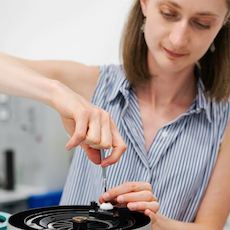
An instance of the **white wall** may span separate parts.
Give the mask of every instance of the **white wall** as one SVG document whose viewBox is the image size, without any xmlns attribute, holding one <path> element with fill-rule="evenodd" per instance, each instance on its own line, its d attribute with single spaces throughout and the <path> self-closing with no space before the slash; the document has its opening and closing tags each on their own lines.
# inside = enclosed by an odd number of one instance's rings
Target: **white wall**
<svg viewBox="0 0 230 230">
<path fill-rule="evenodd" d="M 0 0 L 0 51 L 27 58 L 38 59 L 67 59 L 80 61 L 89 64 L 98 64 L 119 63 L 119 41 L 122 28 L 131 0 L 30 0 Z M 23 99 L 11 98 L 8 105 L 0 105 L 0 109 L 8 106 L 12 114 L 10 120 L 5 122 L 0 122 L 0 154 L 6 147 L 11 147 L 16 150 L 17 166 L 17 183 L 23 183 L 48 187 L 50 189 L 62 187 L 65 179 L 69 162 L 70 154 L 65 151 L 64 146 L 67 139 L 58 115 L 53 111 L 45 106 L 38 103 Z M 34 111 L 34 116 L 31 120 L 31 111 Z"/>
<path fill-rule="evenodd" d="M 63 58 L 72 59 L 88 63 L 104 64 L 105 63 L 118 62 L 118 54 L 120 34 L 131 0 L 47 0 L 0 0 L 0 50 L 27 57 L 38 58 L 56 58 L 61 59 Z"/>
</svg>

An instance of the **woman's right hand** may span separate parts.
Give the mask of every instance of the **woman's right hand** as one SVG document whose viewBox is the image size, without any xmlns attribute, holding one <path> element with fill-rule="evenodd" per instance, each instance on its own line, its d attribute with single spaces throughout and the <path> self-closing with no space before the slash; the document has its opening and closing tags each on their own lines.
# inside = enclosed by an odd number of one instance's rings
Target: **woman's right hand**
<svg viewBox="0 0 230 230">
<path fill-rule="evenodd" d="M 47 104 L 57 110 L 62 117 L 66 129 L 71 137 L 66 146 L 69 150 L 79 145 L 83 147 L 87 154 L 90 160 L 97 164 L 104 166 L 110 165 L 118 161 L 120 157 L 126 148 L 124 142 L 110 116 L 107 112 L 91 104 L 80 95 L 83 95 L 87 98 L 94 88 L 99 76 L 99 67 L 89 67 L 79 63 L 66 61 L 34 61 L 22 59 L 0 53 L 0 81 L 0 92 L 11 95 L 25 97 L 37 100 Z M 101 163 L 100 154 L 100 149 L 107 149 L 113 148 L 111 155 L 106 158 Z M 74 92 L 81 93 L 79 95 Z"/>
<path fill-rule="evenodd" d="M 82 97 L 58 81 L 54 81 L 52 94 L 51 99 L 51 106 L 55 108 L 59 112 L 61 116 L 66 130 L 71 137 L 66 146 L 67 149 L 70 150 L 75 147 L 79 145 L 84 149 L 89 159 L 96 164 L 101 164 L 102 168 L 117 162 L 126 149 L 126 146 L 117 128 L 108 112 L 101 109 L 90 103 Z M 101 162 L 100 149 L 108 149 L 113 148 L 111 155 L 106 158 Z"/>
</svg>

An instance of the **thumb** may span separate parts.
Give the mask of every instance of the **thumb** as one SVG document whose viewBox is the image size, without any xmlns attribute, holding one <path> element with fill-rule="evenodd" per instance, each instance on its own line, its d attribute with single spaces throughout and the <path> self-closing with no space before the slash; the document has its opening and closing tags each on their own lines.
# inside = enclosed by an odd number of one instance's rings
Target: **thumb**
<svg viewBox="0 0 230 230">
<path fill-rule="evenodd" d="M 152 224 L 156 223 L 157 219 L 157 215 L 149 209 L 146 209 L 144 212 L 144 214 L 150 218 L 152 223 Z"/>
</svg>

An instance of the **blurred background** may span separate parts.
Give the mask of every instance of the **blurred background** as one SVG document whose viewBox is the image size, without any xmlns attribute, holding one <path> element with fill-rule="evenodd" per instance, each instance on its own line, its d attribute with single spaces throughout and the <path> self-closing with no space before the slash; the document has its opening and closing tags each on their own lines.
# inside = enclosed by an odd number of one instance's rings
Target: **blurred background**
<svg viewBox="0 0 230 230">
<path fill-rule="evenodd" d="M 131 0 L 67 0 L 0 0 L 0 51 L 17 56 L 32 59 L 64 59 L 80 61 L 87 64 L 100 65 L 114 63 L 119 63 L 119 42 L 121 33 Z M 60 196 L 65 180 L 71 159 L 73 153 L 65 151 L 65 144 L 68 139 L 59 117 L 56 112 L 42 104 L 26 99 L 11 97 L 0 93 L 0 211 L 7 211 L 13 213 L 28 208 L 56 203 Z"/>
<path fill-rule="evenodd" d="M 0 51 L 17 56 L 32 59 L 63 59 L 80 61 L 86 64 L 100 65 L 114 63 L 119 63 L 119 43 L 122 29 L 132 0 L 14 0 L 0 0 Z M 13 213 L 29 208 L 54 205 L 59 201 L 73 152 L 65 151 L 65 144 L 68 139 L 59 117 L 56 112 L 42 104 L 26 99 L 11 97 L 0 93 L 0 211 L 5 211 Z M 225 229 L 230 229 L 229 224 Z"/>
</svg>

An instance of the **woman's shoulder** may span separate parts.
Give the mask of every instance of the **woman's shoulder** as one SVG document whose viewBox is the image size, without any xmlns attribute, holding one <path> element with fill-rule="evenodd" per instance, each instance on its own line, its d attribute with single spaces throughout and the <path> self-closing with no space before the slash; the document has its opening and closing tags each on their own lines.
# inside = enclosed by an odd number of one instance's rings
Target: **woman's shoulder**
<svg viewBox="0 0 230 230">
<path fill-rule="evenodd" d="M 214 119 L 223 118 L 223 116 L 226 116 L 228 118 L 230 114 L 230 99 L 229 99 L 222 101 L 218 102 L 215 100 L 211 100 L 210 106 L 211 110 L 212 116 Z"/>
<path fill-rule="evenodd" d="M 224 134 L 229 123 L 230 113 L 230 100 L 227 100 L 219 102 L 212 100 L 210 104 L 210 115 L 213 126 L 220 137 L 222 141 L 222 139 Z"/>
<path fill-rule="evenodd" d="M 214 120 L 216 119 L 218 120 L 224 114 L 229 114 L 230 112 L 230 98 L 224 100 L 220 100 L 220 101 L 211 96 L 207 93 L 203 82 L 201 78 L 199 76 L 197 83 L 197 101 L 198 105 L 206 110 L 209 115 L 210 119 Z"/>
<path fill-rule="evenodd" d="M 107 83 L 109 81 L 119 81 L 120 79 L 124 79 L 125 77 L 125 75 L 124 70 L 122 65 L 111 64 L 109 65 L 104 65 L 99 67 L 100 71 L 100 79 L 106 79 Z"/>
<path fill-rule="evenodd" d="M 123 86 L 128 84 L 126 79 L 124 70 L 122 65 L 116 65 L 112 64 L 110 65 L 106 65 L 100 66 L 100 71 L 99 78 L 98 80 L 96 89 L 93 96 L 92 102 L 98 105 L 98 101 L 102 101 L 102 97 L 104 101 L 109 101 L 113 96 L 115 97 L 120 91 Z"/>
</svg>

